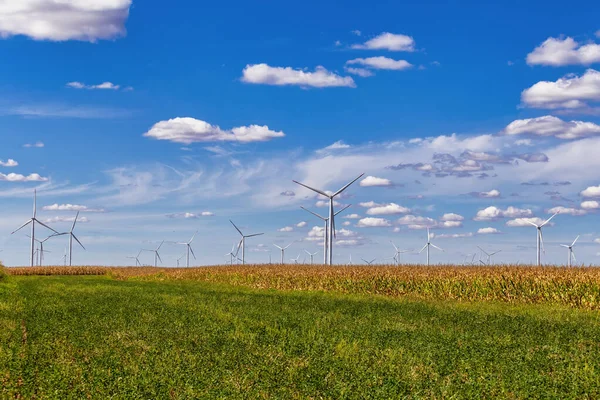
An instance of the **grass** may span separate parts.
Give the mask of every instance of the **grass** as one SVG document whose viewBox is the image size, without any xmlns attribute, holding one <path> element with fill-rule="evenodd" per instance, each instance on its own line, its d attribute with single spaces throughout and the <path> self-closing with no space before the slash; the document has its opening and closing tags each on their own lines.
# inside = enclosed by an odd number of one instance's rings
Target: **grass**
<svg viewBox="0 0 600 400">
<path fill-rule="evenodd" d="M 600 320 L 598 312 L 564 306 L 486 302 L 465 302 L 331 292 L 261 289 L 197 280 L 165 279 L 152 274 L 143 279 L 115 279 L 108 276 L 12 276 L 0 285 L 0 397 L 47 398 L 305 398 L 574 398 L 600 398 Z"/>
</svg>

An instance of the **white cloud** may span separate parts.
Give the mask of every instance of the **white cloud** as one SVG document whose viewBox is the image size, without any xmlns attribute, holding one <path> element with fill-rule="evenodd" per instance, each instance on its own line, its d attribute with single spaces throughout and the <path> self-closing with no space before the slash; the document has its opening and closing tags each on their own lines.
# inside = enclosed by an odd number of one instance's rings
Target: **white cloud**
<svg viewBox="0 0 600 400">
<path fill-rule="evenodd" d="M 445 213 L 441 218 L 442 221 L 463 221 L 464 219 L 464 217 L 458 214 L 452 213 Z"/>
<path fill-rule="evenodd" d="M 596 238 L 598 239 L 594 239 L 594 243 L 600 244 L 600 238 Z M 600 254 L 599 252 L 597 255 Z"/>
<path fill-rule="evenodd" d="M 289 226 L 284 227 L 277 230 L 280 232 L 291 232 L 293 231 L 293 227 Z"/>
<path fill-rule="evenodd" d="M 553 136 L 562 139 L 576 139 L 589 136 L 600 135 L 600 125 L 589 122 L 579 121 L 564 121 L 559 118 L 548 115 L 540 117 L 516 120 L 510 123 L 502 132 L 503 134 L 510 135 L 528 134 L 546 137 Z"/>
<path fill-rule="evenodd" d="M 432 232 L 432 236 L 439 239 L 450 238 L 465 238 L 472 237 L 473 235 L 473 233 L 469 232 L 470 233 L 449 234 L 444 234 L 434 235 Z"/>
<path fill-rule="evenodd" d="M 587 214 L 587 211 L 582 209 L 570 208 L 568 207 L 558 206 L 548 209 L 547 212 L 549 214 L 556 214 L 554 213 L 566 214 L 575 216 L 579 216 Z"/>
<path fill-rule="evenodd" d="M 83 205 L 67 204 L 61 204 L 55 203 L 55 204 L 44 206 L 43 205 L 42 210 L 47 211 L 71 211 L 92 212 L 104 212 L 104 209 L 93 209 Z"/>
<path fill-rule="evenodd" d="M 222 130 L 219 126 L 213 125 L 201 120 L 187 117 L 177 117 L 177 118 L 161 121 L 153 125 L 151 129 L 142 136 L 160 140 L 165 140 L 188 145 L 193 143 L 202 142 L 233 141 L 244 143 L 257 142 L 262 142 L 285 136 L 284 132 L 271 130 L 266 126 L 252 125 L 233 128 L 230 130 Z"/>
<path fill-rule="evenodd" d="M 351 33 L 357 36 L 361 36 L 362 34 L 363 33 L 359 30 L 352 30 Z"/>
<path fill-rule="evenodd" d="M 299 222 L 297 225 L 296 223 L 296 227 L 301 228 L 305 227 L 307 224 L 307 222 L 303 221 Z"/>
<path fill-rule="evenodd" d="M 491 227 L 487 227 L 485 228 L 480 228 L 477 233 L 480 234 L 497 234 L 501 232 L 495 228 Z"/>
<path fill-rule="evenodd" d="M 348 73 L 362 77 L 370 77 L 374 75 L 375 74 L 371 71 L 367 69 L 363 68 L 359 68 L 347 67 L 347 66 L 343 69 Z"/>
<path fill-rule="evenodd" d="M 530 140 L 532 139 L 518 139 L 520 140 L 516 140 L 514 144 L 518 146 L 532 146 L 533 144 L 534 143 Z"/>
<path fill-rule="evenodd" d="M 402 214 L 407 213 L 411 211 L 410 209 L 402 206 L 395 203 L 388 203 L 390 204 L 376 206 L 368 209 L 366 213 L 369 215 L 385 215 Z"/>
<path fill-rule="evenodd" d="M 599 209 L 600 207 L 600 203 L 597 201 L 583 201 L 580 206 L 582 209 L 587 210 L 592 210 Z"/>
<path fill-rule="evenodd" d="M 321 150 L 321 151 L 332 150 L 337 150 L 348 149 L 352 147 L 341 140 L 338 140 L 332 144 L 322 149 Z"/>
<path fill-rule="evenodd" d="M 351 222 L 349 221 L 344 221 L 342 225 L 345 226 L 350 226 L 351 224 Z"/>
<path fill-rule="evenodd" d="M 309 232 L 308 231 L 307 237 L 305 240 L 313 241 L 317 241 L 322 239 L 323 237 L 324 239 L 324 228 L 322 227 L 317 226 L 313 226 Z"/>
<path fill-rule="evenodd" d="M 193 213 L 187 212 L 183 213 L 167 214 L 167 217 L 170 218 L 174 219 L 178 218 L 189 219 L 197 219 L 201 217 L 207 217 L 214 216 L 214 213 L 206 211 L 199 213 Z"/>
<path fill-rule="evenodd" d="M 414 51 L 415 42 L 413 38 L 409 36 L 400 34 L 395 34 L 384 32 L 374 38 L 367 41 L 363 44 L 356 44 L 351 47 L 357 49 L 383 50 L 394 51 L 403 51 L 410 52 Z"/>
<path fill-rule="evenodd" d="M 526 59 L 528 65 L 541 65 L 554 66 L 577 65 L 588 65 L 600 62 L 600 44 L 590 43 L 582 45 L 569 36 L 563 39 L 550 37 L 528 55 Z"/>
<path fill-rule="evenodd" d="M 0 37 L 8 37 L 18 35 L 24 35 L 36 40 L 64 41 L 71 40 L 94 42 L 100 39 L 112 39 L 126 35 L 125 22 L 128 17 L 132 0 L 60 0 L 14 0 L 0 2 Z"/>
<path fill-rule="evenodd" d="M 505 210 L 503 210 L 494 206 L 491 206 L 478 211 L 474 219 L 476 221 L 489 221 L 494 220 L 505 217 L 510 218 L 528 217 L 532 215 L 532 211 L 529 209 L 521 209 L 514 207 L 510 206 Z"/>
<path fill-rule="evenodd" d="M 552 109 L 577 109 L 589 107 L 589 102 L 595 102 L 600 101 L 600 72 L 593 69 L 589 69 L 581 76 L 570 74 L 565 76 L 554 82 L 548 81 L 540 81 L 535 84 L 521 93 L 521 98 L 523 105 L 533 108 Z"/>
<path fill-rule="evenodd" d="M 392 186 L 393 184 L 389 179 L 376 177 L 372 176 L 367 176 L 367 177 L 362 180 L 361 179 L 360 186 L 365 187 L 379 187 Z"/>
<path fill-rule="evenodd" d="M 66 222 L 70 222 L 70 223 L 74 222 L 75 218 L 74 216 L 72 217 L 61 217 L 57 216 L 55 217 L 49 218 L 44 220 L 44 223 L 48 224 Z M 78 223 L 87 223 L 91 221 L 86 217 L 79 217 L 77 220 Z"/>
<path fill-rule="evenodd" d="M 121 86 L 119 85 L 114 84 L 110 82 L 104 82 L 100 84 L 94 85 L 87 85 L 83 83 L 75 81 L 74 82 L 70 82 L 66 84 L 66 86 L 75 89 L 99 90 L 119 90 Z"/>
<path fill-rule="evenodd" d="M 418 216 L 412 215 L 407 215 L 397 219 L 397 223 L 401 225 L 407 225 L 409 229 L 424 229 L 428 227 L 435 227 L 439 224 L 434 219 L 427 217 Z"/>
<path fill-rule="evenodd" d="M 376 57 L 362 58 L 358 58 L 351 60 L 347 61 L 346 64 L 353 65 L 361 65 L 369 68 L 381 70 L 403 70 L 411 68 L 413 65 L 405 60 L 396 60 L 381 56 Z"/>
<path fill-rule="evenodd" d="M 357 227 L 387 227 L 391 226 L 390 222 L 387 220 L 383 218 L 376 218 L 369 217 L 361 219 L 357 222 Z"/>
<path fill-rule="evenodd" d="M 501 194 L 499 190 L 494 189 L 487 192 L 480 192 L 480 197 L 485 198 L 495 198 L 500 197 Z"/>
<path fill-rule="evenodd" d="M 28 143 L 23 145 L 23 147 L 28 148 L 42 148 L 45 146 L 43 142 L 37 141 L 39 142 L 31 143 L 32 144 Z"/>
<path fill-rule="evenodd" d="M 369 201 L 367 202 L 361 202 L 360 201 L 359 206 L 366 208 L 371 208 L 375 207 L 382 206 L 382 204 L 376 203 L 373 201 Z"/>
<path fill-rule="evenodd" d="M 35 173 L 26 176 L 21 174 L 12 173 L 6 174 L 0 173 L 0 181 L 17 182 L 44 182 L 49 180 L 48 178 L 40 176 L 39 174 Z"/>
<path fill-rule="evenodd" d="M 539 226 L 540 225 L 546 221 L 538 217 L 532 217 L 530 218 L 517 218 L 513 220 L 506 221 L 506 225 L 510 227 L 531 227 L 533 226 L 526 221 L 528 221 L 533 223 Z M 551 224 L 553 223 L 548 223 Z"/>
<path fill-rule="evenodd" d="M 582 191 L 580 194 L 582 197 L 593 198 L 600 197 L 600 185 L 598 186 L 591 186 Z"/>
<path fill-rule="evenodd" d="M 360 219 L 361 217 L 360 215 L 356 214 L 352 214 L 345 216 L 342 218 L 347 219 Z"/>
<path fill-rule="evenodd" d="M 443 228 L 455 228 L 462 227 L 462 222 L 460 221 L 443 221 L 439 226 Z"/>
<path fill-rule="evenodd" d="M 315 204 L 316 207 L 329 207 L 329 200 L 318 200 Z M 333 204 L 335 207 L 340 206 L 340 203 L 334 199 Z"/>
<path fill-rule="evenodd" d="M 12 159 L 8 159 L 7 161 L 0 160 L 0 166 L 7 167 L 15 167 L 19 165 L 18 162 Z"/>
<path fill-rule="evenodd" d="M 330 87 L 355 87 L 355 81 L 350 77 L 343 77 L 329 71 L 321 66 L 316 67 L 315 72 L 309 72 L 299 69 L 294 69 L 290 67 L 272 67 L 262 62 L 261 64 L 247 65 L 243 71 L 242 81 L 247 83 L 273 85 L 279 86 L 290 85 L 305 87 L 315 87 L 319 88 Z"/>
</svg>

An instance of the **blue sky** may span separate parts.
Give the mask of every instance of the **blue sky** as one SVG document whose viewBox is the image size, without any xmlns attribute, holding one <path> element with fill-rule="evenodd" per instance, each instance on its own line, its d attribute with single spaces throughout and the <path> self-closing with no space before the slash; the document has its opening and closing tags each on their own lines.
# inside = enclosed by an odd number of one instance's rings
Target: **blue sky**
<svg viewBox="0 0 600 400">
<path fill-rule="evenodd" d="M 292 183 L 292 178 L 332 192 L 364 171 L 368 179 L 354 185 L 338 203 L 353 206 L 337 219 L 338 237 L 333 258 L 340 263 L 393 256 L 392 240 L 400 247 L 418 251 L 425 242 L 425 228 L 431 226 L 435 243 L 447 251 L 432 255 L 432 262 L 461 262 L 478 247 L 501 251 L 496 261 L 533 263 L 536 231 L 523 218 L 546 218 L 560 210 L 545 232 L 545 262 L 565 263 L 566 251 L 558 245 L 582 235 L 575 249 L 578 261 L 595 264 L 600 251 L 598 153 L 600 149 L 600 7 L 590 2 L 566 7 L 543 2 L 484 4 L 473 2 L 401 4 L 397 2 L 358 3 L 308 2 L 292 5 L 283 2 L 247 3 L 234 1 L 208 5 L 184 0 L 172 9 L 154 1 L 108 0 L 25 0 L 18 2 L 0 0 L 0 158 L 0 256 L 7 265 L 28 264 L 27 232 L 9 233 L 30 217 L 33 188 L 38 188 L 39 219 L 64 232 L 78 209 L 84 219 L 75 231 L 88 250 L 75 249 L 74 263 L 120 265 L 131 262 L 126 257 L 166 240 L 161 253 L 165 265 L 173 265 L 185 248 L 171 243 L 188 240 L 198 229 L 194 247 L 200 265 L 221 263 L 238 238 L 228 219 L 249 231 L 266 235 L 248 240 L 247 261 L 264 262 L 279 257 L 274 244 L 293 243 L 285 258 L 320 250 L 321 224 L 299 206 L 325 214 L 316 197 Z M 66 243 L 63 237 L 48 241 L 46 263 L 60 263 Z M 424 255 L 406 254 L 405 262 L 424 262 Z M 142 262 L 151 263 L 152 253 L 143 253 Z"/>
</svg>

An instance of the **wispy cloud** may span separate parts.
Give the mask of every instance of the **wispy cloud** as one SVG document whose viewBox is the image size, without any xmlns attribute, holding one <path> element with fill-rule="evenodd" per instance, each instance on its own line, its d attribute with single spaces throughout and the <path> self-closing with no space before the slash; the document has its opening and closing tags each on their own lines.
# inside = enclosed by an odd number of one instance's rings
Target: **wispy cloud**
<svg viewBox="0 0 600 400">
<path fill-rule="evenodd" d="M 343 77 L 329 71 L 320 65 L 312 72 L 299 69 L 294 69 L 290 67 L 273 67 L 263 63 L 261 64 L 247 65 L 243 71 L 243 75 L 241 79 L 244 83 L 284 86 L 293 85 L 293 86 L 321 88 L 330 87 L 350 87 L 352 88 L 356 86 L 354 80 L 350 77 Z"/>
</svg>

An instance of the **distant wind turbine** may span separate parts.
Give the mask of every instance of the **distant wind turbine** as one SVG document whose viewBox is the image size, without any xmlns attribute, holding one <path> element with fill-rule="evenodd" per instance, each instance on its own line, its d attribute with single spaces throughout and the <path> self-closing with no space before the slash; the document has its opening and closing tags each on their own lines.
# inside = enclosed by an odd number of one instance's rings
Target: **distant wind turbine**
<svg viewBox="0 0 600 400">
<path fill-rule="evenodd" d="M 560 246 L 564 247 L 568 249 L 568 264 L 567 262 L 568 267 L 571 267 L 572 263 L 571 262 L 572 260 L 576 262 L 577 262 L 573 249 L 573 248 L 575 244 L 579 238 L 579 236 L 576 237 L 576 238 L 570 246 L 568 245 L 561 244 Z"/>
<path fill-rule="evenodd" d="M 293 258 L 290 260 L 294 262 L 294 264 L 298 264 L 299 258 L 301 254 L 297 254 L 299 255 L 295 258 Z"/>
<path fill-rule="evenodd" d="M 152 252 L 154 253 L 154 267 L 157 267 L 157 263 L 159 259 L 162 264 L 162 260 L 160 256 L 159 251 L 163 244 L 164 244 L 164 239 L 160 244 L 155 250 L 145 249 L 145 251 Z"/>
<path fill-rule="evenodd" d="M 37 265 L 42 266 L 44 258 L 44 254 L 51 252 L 47 250 L 44 250 L 44 243 L 52 237 L 53 235 L 50 236 L 41 241 L 37 239 L 33 239 L 39 243 L 39 247 L 36 251 L 37 257 L 38 260 Z M 25 235 L 30 238 L 32 238 L 28 235 Z"/>
<path fill-rule="evenodd" d="M 419 252 L 419 254 L 423 252 L 423 250 L 427 249 L 427 264 L 425 265 L 429 266 L 430 264 L 430 247 L 433 247 L 441 251 L 443 251 L 444 250 L 431 243 L 431 237 L 430 232 L 428 227 L 427 229 L 427 242 L 424 246 Z"/>
<path fill-rule="evenodd" d="M 375 259 L 374 259 L 370 261 L 368 261 L 363 258 L 361 258 L 367 265 L 371 265 L 377 260 Z"/>
<path fill-rule="evenodd" d="M 68 232 L 58 233 L 52 236 L 56 236 L 69 235 L 69 242 L 68 246 L 69 250 L 69 266 L 73 265 L 72 264 L 73 239 L 75 239 L 80 246 L 85 250 L 87 250 L 85 248 L 73 232 L 79 215 L 79 211 L 78 211 L 74 220 L 70 231 Z"/>
<path fill-rule="evenodd" d="M 310 213 L 320 219 L 324 221 L 325 226 L 324 227 L 324 246 L 323 250 L 324 254 L 324 265 L 328 265 L 328 251 L 329 237 L 328 232 L 329 234 L 329 229 L 328 225 L 329 217 L 324 217 L 309 210 L 301 206 L 302 209 Z M 334 217 L 349 208 L 352 205 L 346 205 L 346 206 L 334 213 Z"/>
<path fill-rule="evenodd" d="M 125 258 L 134 259 L 135 261 L 135 265 L 138 266 L 142 266 L 139 260 L 139 257 L 143 251 L 144 250 L 140 250 L 136 256 L 128 256 Z"/>
<path fill-rule="evenodd" d="M 284 264 L 284 254 L 285 250 L 293 244 L 293 242 L 284 247 L 282 247 L 276 244 L 272 244 L 276 247 L 281 251 L 281 259 L 280 263 L 283 264 Z"/>
<path fill-rule="evenodd" d="M 186 255 L 186 253 L 182 254 L 179 258 L 176 259 L 177 267 L 180 267 L 180 262 Z"/>
<path fill-rule="evenodd" d="M 189 269 L 190 252 L 196 261 L 196 257 L 191 246 L 191 244 L 193 241 L 198 231 L 196 231 L 188 242 L 181 242 L 176 244 L 187 246 L 186 247 L 186 267 L 188 267 Z"/>
<path fill-rule="evenodd" d="M 537 262 L 537 266 L 541 266 L 541 249 L 544 249 L 543 239 L 542 228 L 552 220 L 558 213 L 558 211 L 540 225 L 536 224 L 527 219 L 525 221 L 531 225 L 537 228 L 536 237 L 536 242 L 537 246 L 536 250 Z M 545 254 L 545 249 L 544 252 Z"/>
<path fill-rule="evenodd" d="M 492 256 L 501 252 L 501 250 L 496 251 L 491 253 L 489 253 L 481 248 L 480 246 L 476 246 L 487 256 L 487 264 L 490 265 L 492 264 Z"/>
<path fill-rule="evenodd" d="M 238 227 L 230 220 L 230 222 L 239 233 L 241 235 L 241 239 L 238 245 L 238 249 L 236 253 L 236 258 L 240 248 L 241 246 L 242 254 L 242 264 L 245 265 L 245 242 L 246 238 L 248 238 L 262 235 L 265 233 L 260 233 L 248 235 L 244 235 Z"/>
<path fill-rule="evenodd" d="M 26 226 L 31 223 L 31 237 L 30 260 L 30 266 L 33 267 L 34 265 L 35 240 L 35 224 L 37 223 L 56 233 L 59 233 L 47 225 L 43 223 L 36 218 L 36 197 L 37 199 L 36 189 L 34 189 L 33 215 L 33 216 L 17 229 L 11 233 L 11 235 L 15 233 Z"/>
<path fill-rule="evenodd" d="M 333 260 L 333 239 L 335 235 L 335 225 L 334 202 L 334 198 L 340 194 L 345 190 L 352 184 L 359 179 L 365 174 L 363 173 L 353 180 L 331 195 L 328 194 L 324 191 L 316 189 L 294 180 L 293 182 L 324 196 L 329 199 L 329 207 L 328 230 L 328 264 L 332 266 Z"/>
<path fill-rule="evenodd" d="M 318 251 L 313 253 L 311 253 L 306 250 L 304 250 L 310 257 L 310 264 L 313 265 L 313 260 L 314 256 L 318 253 Z"/>
<path fill-rule="evenodd" d="M 225 256 L 229 256 L 230 258 L 230 265 L 233 265 L 233 259 L 237 257 L 236 256 L 233 252 L 235 249 L 235 244 L 233 244 L 230 252 L 225 254 Z"/>
<path fill-rule="evenodd" d="M 410 251 L 408 250 L 399 250 L 397 246 L 390 240 L 390 242 L 393 246 L 395 250 L 395 253 L 393 257 L 392 257 L 394 260 L 396 265 L 399 265 L 400 259 L 400 254 L 406 253 Z"/>
</svg>

